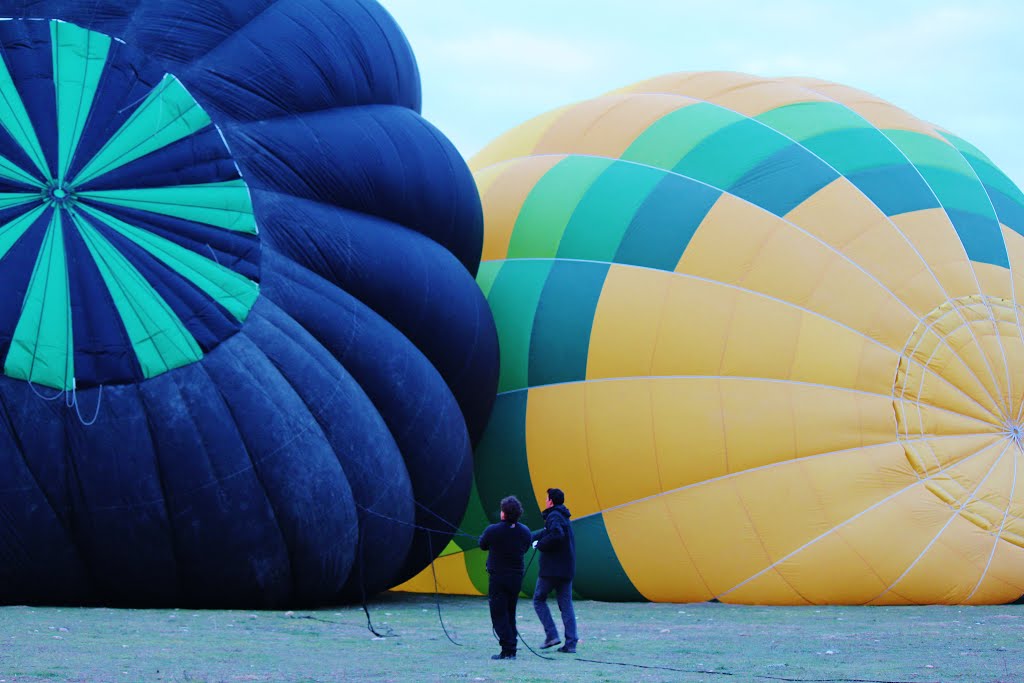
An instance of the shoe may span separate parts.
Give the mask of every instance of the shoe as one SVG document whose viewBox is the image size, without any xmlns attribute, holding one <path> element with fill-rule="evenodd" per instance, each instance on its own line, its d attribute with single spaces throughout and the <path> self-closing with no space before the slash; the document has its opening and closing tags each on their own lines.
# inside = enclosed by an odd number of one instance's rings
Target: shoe
<svg viewBox="0 0 1024 683">
<path fill-rule="evenodd" d="M 556 650 L 559 652 L 564 653 L 576 654 L 576 648 L 573 646 L 564 645 Z"/>
<path fill-rule="evenodd" d="M 547 649 L 556 645 L 561 644 L 561 640 L 557 638 L 552 638 L 554 639 L 549 639 L 544 642 L 540 647 L 540 649 Z"/>
<path fill-rule="evenodd" d="M 506 652 L 502 652 L 491 656 L 491 660 L 513 659 L 517 658 L 514 652 L 510 653 Z"/>
</svg>

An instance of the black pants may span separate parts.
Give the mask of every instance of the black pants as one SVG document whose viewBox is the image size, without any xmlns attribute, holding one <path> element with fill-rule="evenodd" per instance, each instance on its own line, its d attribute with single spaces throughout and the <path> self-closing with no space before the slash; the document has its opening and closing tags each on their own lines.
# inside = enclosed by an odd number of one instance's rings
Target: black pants
<svg viewBox="0 0 1024 683">
<path fill-rule="evenodd" d="M 497 635 L 503 653 L 515 653 L 517 641 L 516 618 L 516 608 L 522 581 L 522 575 L 518 574 L 492 574 L 489 578 L 489 604 L 492 627 Z"/>
</svg>

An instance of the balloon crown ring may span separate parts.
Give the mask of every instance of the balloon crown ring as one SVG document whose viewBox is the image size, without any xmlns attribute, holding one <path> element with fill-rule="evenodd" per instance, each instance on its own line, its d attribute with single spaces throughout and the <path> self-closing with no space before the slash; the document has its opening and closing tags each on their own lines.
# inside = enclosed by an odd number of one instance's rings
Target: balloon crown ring
<svg viewBox="0 0 1024 683">
<path fill-rule="evenodd" d="M 257 230 L 249 191 L 220 131 L 181 81 L 120 40 L 61 21 L 15 20 L 0 23 L 0 214 L 0 273 L 9 291 L 10 346 L 2 361 L 3 375 L 62 390 L 139 381 L 197 361 L 241 327 L 258 296 L 257 267 L 246 255 L 254 252 Z M 53 99 L 35 97 L 39 68 L 52 77 Z"/>
<path fill-rule="evenodd" d="M 55 180 L 50 180 L 42 192 L 43 201 L 56 208 L 69 208 L 75 204 L 76 196 L 74 189 L 64 183 L 59 182 Z"/>
</svg>

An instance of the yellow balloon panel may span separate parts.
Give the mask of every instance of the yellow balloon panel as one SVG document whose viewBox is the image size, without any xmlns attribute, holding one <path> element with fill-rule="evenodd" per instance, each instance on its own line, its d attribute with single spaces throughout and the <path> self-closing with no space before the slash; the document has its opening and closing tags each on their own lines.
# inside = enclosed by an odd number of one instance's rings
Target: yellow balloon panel
<svg viewBox="0 0 1024 683">
<path fill-rule="evenodd" d="M 587 360 L 587 379 L 594 379 L 651 375 L 655 348 L 658 343 L 670 343 L 674 340 L 659 329 L 662 317 L 670 316 L 668 294 L 676 284 L 672 275 L 661 271 L 613 266 L 607 274 L 594 317 Z M 725 340 L 728 313 L 709 305 L 706 312 L 715 319 L 702 320 L 702 339 L 693 345 L 702 351 L 694 360 L 693 368 L 711 368 L 710 358 Z M 676 374 L 717 374 L 712 371 L 698 372 Z M 684 310 L 680 312 L 690 316 L 691 312 Z"/>
<path fill-rule="evenodd" d="M 811 604 L 808 598 L 780 573 L 776 567 L 757 576 L 748 583 L 743 584 L 720 599 L 722 603 L 743 604 L 776 605 L 800 605 Z"/>
<path fill-rule="evenodd" d="M 1008 409 L 1007 386 L 1010 380 L 1005 350 L 1007 346 L 1019 344 L 1019 338 L 1011 327 L 1004 328 L 1005 334 L 1000 334 L 1000 319 L 1008 307 L 983 297 L 970 297 L 944 305 L 923 322 L 931 326 L 931 331 L 940 335 L 939 344 L 932 344 L 931 338 L 916 341 L 907 349 L 919 363 L 940 372 L 995 415 L 1000 415 Z M 912 381 L 908 385 L 913 389 L 914 385 Z"/>
<path fill-rule="evenodd" d="M 688 602 L 706 601 L 715 597 L 715 593 L 702 574 L 688 548 L 691 541 L 685 529 L 681 528 L 664 498 L 660 497 L 636 504 L 626 505 L 605 512 L 603 517 L 619 558 L 628 558 L 624 568 L 636 589 L 646 598 L 653 601 Z"/>
<path fill-rule="evenodd" d="M 919 315 L 925 314 L 943 302 L 947 297 L 924 261 L 890 219 L 879 211 L 850 181 L 841 177 L 791 211 L 785 218 L 842 251 L 849 260 L 857 264 L 891 293 L 897 299 Z"/>
<path fill-rule="evenodd" d="M 842 527 L 841 534 L 856 552 L 870 559 L 872 569 L 888 587 L 896 582 L 926 549 L 935 536 L 949 521 L 954 514 L 948 506 L 929 492 L 922 481 L 911 485 L 868 510 Z"/>
<path fill-rule="evenodd" d="M 1001 233 L 1005 242 L 1010 265 L 1010 286 L 1011 296 L 1007 298 L 1004 290 L 1002 297 L 1011 299 L 1016 305 L 1018 298 L 1024 299 L 1024 237 L 1005 226 L 1001 226 Z"/>
<path fill-rule="evenodd" d="M 481 594 L 470 579 L 463 554 L 458 553 L 439 557 L 433 561 L 433 565 L 411 579 L 391 589 L 403 592 L 437 593 L 460 595 L 477 595 Z"/>
<path fill-rule="evenodd" d="M 712 592 L 718 596 L 770 563 L 771 559 L 759 538 L 736 488 L 734 478 L 730 477 L 701 484 L 666 496 L 664 502 L 687 545 L 689 553 Z M 625 557 L 620 555 L 623 567 L 634 583 L 643 592 L 644 579 L 637 576 L 644 566 L 657 562 L 674 561 L 661 553 L 657 543 L 651 543 L 644 557 Z M 614 546 L 618 547 L 618 539 L 624 535 L 640 533 L 640 529 L 620 526 L 606 515 L 606 524 L 609 536 Z M 655 499 L 636 503 L 648 509 L 662 501 Z"/>
<path fill-rule="evenodd" d="M 758 469 L 735 478 L 734 483 L 742 506 L 750 521 L 752 529 L 759 542 L 765 549 L 772 563 L 776 563 L 811 541 L 827 533 L 831 527 L 828 511 L 812 479 L 804 469 L 805 461 L 794 461 L 781 466 Z M 863 500 L 862 505 L 869 504 Z"/>
<path fill-rule="evenodd" d="M 897 107 L 866 92 L 846 86 L 816 79 L 800 78 L 788 78 L 784 80 L 798 84 L 844 105 L 864 118 L 879 130 L 896 129 L 911 131 L 925 135 L 940 138 L 932 125 L 926 123 Z"/>
<path fill-rule="evenodd" d="M 897 231 L 903 234 L 928 267 L 947 299 L 975 294 L 980 291 L 977 277 L 960 240 L 946 213 L 942 209 L 934 208 L 898 214 L 889 218 Z"/>
<path fill-rule="evenodd" d="M 699 72 L 682 72 L 667 74 L 638 82 L 615 91 L 615 93 L 646 93 L 657 92 L 670 93 L 704 99 L 727 90 L 746 86 L 758 78 L 744 73 L 721 71 L 701 71 Z"/>
<path fill-rule="evenodd" d="M 998 333 L 989 322 L 989 329 L 983 332 L 980 329 L 977 333 L 977 343 L 971 346 L 977 349 L 980 354 L 991 360 L 991 372 L 993 376 L 993 397 L 1002 413 L 1008 413 L 1014 400 L 1015 390 L 1013 377 L 1008 360 L 1009 356 L 1013 354 L 1013 349 L 1019 346 L 1019 340 L 1012 340 L 1005 336 Z"/>
<path fill-rule="evenodd" d="M 853 517 L 848 530 L 842 523 L 782 561 L 774 569 L 785 577 L 787 584 L 800 587 L 802 597 L 813 603 L 840 602 L 848 603 L 907 604 L 935 601 L 934 595 L 941 594 L 940 602 L 963 602 L 971 594 L 981 577 L 982 555 L 992 548 L 992 539 L 976 526 L 956 516 L 954 510 L 947 509 L 946 514 L 934 508 L 934 501 L 924 499 L 918 503 L 931 509 L 927 517 L 931 527 L 924 546 L 918 555 L 904 552 L 899 561 L 906 565 L 896 579 L 891 578 L 900 564 L 881 572 L 864 560 L 877 554 L 865 552 L 857 527 L 860 523 Z M 875 530 L 881 535 L 899 537 L 907 533 L 914 538 L 921 538 L 915 523 L 908 530 L 906 521 L 915 522 L 921 519 L 901 517 L 900 510 L 910 505 L 901 494 L 892 495 L 889 489 L 884 491 L 890 496 L 879 504 L 881 512 L 868 510 L 865 515 L 876 516 L 884 513 L 893 522 Z M 747 602 L 762 589 L 758 579 L 724 596 L 727 601 Z M 943 565 L 963 583 L 953 587 L 940 569 Z M 945 545 L 941 547 L 931 540 L 947 534 Z M 904 471 L 892 484 L 911 480 Z M 950 550 L 960 555 L 951 558 L 947 555 Z M 1006 601 L 1006 592 L 999 597 Z M 844 593 L 837 598 L 838 589 Z"/>
<path fill-rule="evenodd" d="M 652 94 L 641 97 L 625 97 L 612 95 L 585 101 L 563 111 L 562 116 L 551 122 L 550 127 L 528 153 L 536 155 L 560 153 L 566 150 L 572 150 L 573 154 L 617 158 L 621 156 L 640 133 L 659 120 L 675 111 L 694 104 L 695 100 L 667 94 Z"/>
<path fill-rule="evenodd" d="M 891 379 L 887 372 L 881 371 L 895 355 L 893 351 L 848 328 L 839 328 L 834 322 L 816 315 L 805 315 L 801 318 L 797 346 L 792 360 L 791 379 L 854 389 L 875 393 L 890 393 Z"/>
<path fill-rule="evenodd" d="M 794 224 L 765 212 L 750 203 L 730 195 L 723 195 L 706 216 L 676 268 L 676 272 L 682 272 L 734 285 L 787 301 L 821 314 L 851 328 L 865 332 L 888 346 L 898 348 L 917 324 L 917 319 L 909 308 L 893 298 L 885 286 L 838 250 Z"/>
<path fill-rule="evenodd" d="M 510 241 L 523 204 L 537 181 L 564 157 L 546 156 L 495 164 L 477 172 L 475 176 L 485 213 L 490 216 L 484 238 L 481 262 L 499 260 L 507 257 Z"/>
<path fill-rule="evenodd" d="M 917 434 L 931 434 L 939 436 L 948 436 L 984 433 L 994 433 L 1002 429 L 997 421 L 979 405 L 965 402 L 958 410 L 952 410 L 946 407 L 934 407 L 930 404 L 937 402 L 934 395 L 918 393 L 919 395 L 905 399 L 898 391 L 893 403 L 895 411 L 899 433 L 907 437 Z M 934 378 L 921 372 L 923 380 L 930 380 Z"/>
<path fill-rule="evenodd" d="M 758 377 L 814 381 L 818 378 L 796 375 L 793 370 L 806 314 L 797 308 L 778 304 L 774 301 L 740 292 L 738 296 L 730 296 L 731 292 L 722 297 L 716 290 L 715 295 L 720 300 L 730 300 L 731 314 L 719 372 L 726 376 Z M 845 336 L 837 326 L 831 326 L 832 338 Z M 859 341 L 858 345 L 863 348 L 864 341 Z"/>
<path fill-rule="evenodd" d="M 610 381 L 587 383 L 584 395 L 586 406 L 585 421 L 589 469 L 599 508 L 607 509 L 663 490 L 659 469 L 659 455 L 656 450 L 655 427 L 653 423 L 649 383 L 645 381 Z"/>
<path fill-rule="evenodd" d="M 927 603 L 939 595 L 939 601 L 952 604 L 962 603 L 974 592 L 974 588 L 981 579 L 991 542 L 988 536 L 972 524 L 953 513 L 947 525 L 935 532 L 932 541 L 901 577 L 872 603 L 877 604 L 886 604 L 892 599 L 913 604 Z M 958 577 L 954 583 L 949 580 L 949 576 Z"/>
<path fill-rule="evenodd" d="M 802 398 L 799 406 L 806 409 L 813 405 L 814 398 L 809 391 L 800 392 L 800 387 L 774 382 L 750 381 L 726 385 L 733 391 L 724 391 L 720 403 L 724 417 L 727 468 L 731 472 L 739 472 L 787 459 L 786 454 L 797 454 L 795 421 L 798 408 L 793 399 Z M 835 393 L 840 402 L 852 404 L 851 396 Z M 847 442 L 832 450 L 853 447 L 855 443 Z M 884 418 L 884 409 L 876 412 Z M 820 392 L 821 399 L 825 397 L 825 392 Z"/>
<path fill-rule="evenodd" d="M 896 445 L 846 451 L 823 457 L 801 459 L 704 482 L 625 506 L 642 511 L 666 505 L 687 547 L 687 562 L 692 562 L 718 598 L 766 570 L 775 561 L 820 536 L 839 523 L 890 494 L 901 483 L 892 481 L 886 489 L 850 489 L 848 476 L 868 476 L 885 462 L 899 470 L 903 452 Z M 630 525 L 628 521 L 644 519 L 643 515 L 624 518 L 616 512 L 604 514 L 609 534 L 625 571 L 644 595 L 670 590 L 670 586 L 661 584 L 659 563 L 675 563 L 678 558 L 662 553 L 660 545 L 649 543 L 645 553 L 619 551 L 620 544 L 631 538 L 646 535 L 639 523 Z M 914 477 L 904 469 L 904 477 Z"/>
<path fill-rule="evenodd" d="M 949 453 L 937 454 L 934 467 L 923 473 L 927 475 L 926 481 L 928 488 L 946 503 L 960 509 L 970 501 L 974 501 L 978 495 L 978 487 L 989 479 L 993 472 L 1003 465 L 1012 465 L 1013 456 L 1006 458 L 1009 449 L 1004 439 L 997 437 L 991 437 L 989 443 L 972 451 L 965 450 L 955 455 Z M 1008 483 L 997 478 L 991 486 L 984 488 L 984 495 L 998 495 L 998 491 Z"/>
<path fill-rule="evenodd" d="M 924 320 L 918 330 L 922 333 L 918 339 L 910 339 L 904 348 L 894 387 L 895 396 L 908 402 L 896 404 L 897 416 L 902 419 L 901 409 L 913 414 L 915 405 L 932 406 L 947 411 L 955 421 L 956 414 L 997 425 L 1001 409 L 997 399 L 981 377 L 986 373 L 991 377 L 988 366 L 978 360 L 974 349 L 965 352 L 952 344 L 948 334 L 943 333 L 935 318 Z M 953 329 L 952 334 L 967 329 L 962 326 Z M 973 337 L 965 331 L 963 336 L 973 342 Z M 972 359 L 979 363 L 975 367 L 968 363 Z M 919 419 L 917 415 L 911 415 L 911 419 Z"/>
<path fill-rule="evenodd" d="M 750 117 L 790 104 L 806 102 L 828 102 L 827 98 L 798 85 L 778 80 L 769 80 L 743 74 L 721 72 L 710 74 L 697 73 L 672 74 L 644 81 L 617 92 L 640 93 L 664 92 L 697 98 L 708 101 Z"/>
<path fill-rule="evenodd" d="M 752 82 L 747 86 L 725 91 L 709 96 L 708 100 L 720 106 L 742 114 L 749 117 L 755 117 L 783 106 L 802 102 L 827 101 L 816 94 L 794 88 L 787 88 L 777 81 L 761 82 Z"/>
<path fill-rule="evenodd" d="M 969 491 L 969 497 L 961 496 L 957 499 L 961 515 L 987 534 L 998 533 L 1007 520 L 1008 506 L 1012 512 L 1019 513 L 1021 509 L 1012 510 L 1014 506 L 1012 500 L 1017 464 L 1017 456 L 1013 449 L 1004 446 L 999 459 L 988 471 L 975 473 L 970 477 L 967 472 L 956 471 L 959 486 L 965 491 Z"/>
<path fill-rule="evenodd" d="M 531 389 L 527 406 L 527 446 L 531 480 L 546 482 L 581 478 L 588 483 L 574 494 L 574 507 L 583 515 L 714 478 L 791 459 L 852 449 L 883 442 L 890 436 L 886 428 L 891 419 L 888 397 L 793 383 L 752 380 L 671 377 L 628 379 L 556 385 Z M 838 415 L 858 415 L 856 430 Z"/>
<path fill-rule="evenodd" d="M 587 364 L 587 379 L 656 375 L 709 375 L 748 376 L 832 384 L 877 393 L 890 393 L 897 353 L 851 329 L 765 295 L 683 275 L 614 265 L 609 269 L 594 318 Z M 828 354 L 831 362 L 821 363 L 823 352 Z"/>
<path fill-rule="evenodd" d="M 923 477 L 942 475 L 949 478 L 948 468 L 959 463 L 973 464 L 981 461 L 970 457 L 985 450 L 997 447 L 1003 439 L 999 433 L 977 435 L 975 434 L 949 437 L 905 437 L 900 439 L 907 453 L 908 461 L 917 473 Z"/>
<path fill-rule="evenodd" d="M 585 395 L 587 385 L 581 382 L 543 386 L 530 389 L 528 394 L 525 432 L 528 464 L 535 495 L 538 501 L 546 500 L 546 489 L 552 485 L 548 482 L 577 482 L 572 494 L 573 511 L 577 518 L 599 512 L 601 508 L 594 488 L 590 481 L 590 459 L 588 451 L 587 422 Z"/>
<path fill-rule="evenodd" d="M 811 604 L 823 604 L 838 601 L 848 604 L 862 604 L 884 591 L 886 587 L 864 558 L 847 543 L 840 533 L 827 533 L 778 565 L 774 571 L 790 585 L 797 587 L 802 598 Z M 729 594 L 728 602 L 747 602 L 761 591 L 759 578 Z"/>
<path fill-rule="evenodd" d="M 994 538 L 989 538 L 989 552 L 986 569 L 976 591 L 967 601 L 972 604 L 1000 604 L 1013 601 L 1024 593 L 1024 555 L 1019 547 Z"/>
<path fill-rule="evenodd" d="M 726 415 L 722 408 L 724 394 L 730 391 L 728 386 L 734 382 L 713 378 L 680 378 L 672 377 L 646 380 L 650 390 L 655 444 L 663 486 L 661 490 L 669 490 L 720 477 L 730 472 L 726 440 Z"/>
<path fill-rule="evenodd" d="M 469 163 L 471 170 L 475 173 L 494 164 L 527 155 L 546 134 L 551 125 L 563 116 L 565 111 L 572 107 L 566 106 L 540 115 L 498 137 L 471 159 Z"/>
</svg>

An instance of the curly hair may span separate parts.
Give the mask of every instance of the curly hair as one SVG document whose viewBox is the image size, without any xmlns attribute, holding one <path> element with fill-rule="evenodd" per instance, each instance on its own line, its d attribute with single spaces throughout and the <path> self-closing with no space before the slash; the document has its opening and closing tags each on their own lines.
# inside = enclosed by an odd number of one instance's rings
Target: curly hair
<svg viewBox="0 0 1024 683">
<path fill-rule="evenodd" d="M 514 495 L 503 498 L 500 504 L 500 508 L 504 515 L 504 521 L 511 523 L 517 523 L 523 512 L 523 507 L 519 500 Z"/>
</svg>

